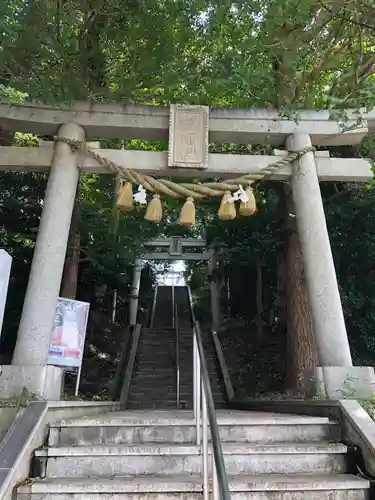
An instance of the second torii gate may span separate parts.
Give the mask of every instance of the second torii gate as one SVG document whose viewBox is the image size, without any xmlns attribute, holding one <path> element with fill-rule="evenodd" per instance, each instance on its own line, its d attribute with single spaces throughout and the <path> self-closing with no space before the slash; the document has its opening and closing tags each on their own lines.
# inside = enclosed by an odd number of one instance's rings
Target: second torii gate
<svg viewBox="0 0 375 500">
<path fill-rule="evenodd" d="M 27 132 L 42 136 L 57 136 L 55 148 L 46 145 L 38 148 L 0 147 L 0 170 L 49 172 L 49 177 L 12 366 L 4 366 L 0 379 L 0 397 L 8 397 L 21 391 L 24 386 L 48 399 L 57 399 L 63 372 L 57 367 L 47 366 L 48 351 L 57 298 L 59 293 L 79 172 L 113 173 L 106 166 L 110 160 L 136 172 L 160 176 L 232 179 L 250 173 L 254 176 L 276 160 L 303 151 L 304 155 L 273 171 L 269 179 L 290 181 L 315 334 L 320 366 L 315 376 L 322 382 L 322 394 L 335 398 L 340 397 L 347 378 L 353 379 L 358 398 L 372 395 L 375 382 L 374 369 L 367 367 L 353 367 L 319 185 L 319 180 L 361 182 L 373 179 L 370 162 L 356 158 L 330 158 L 327 152 L 312 151 L 311 146 L 358 145 L 368 132 L 375 129 L 374 113 L 362 115 L 352 110 L 345 112 L 348 119 L 345 125 L 331 119 L 329 111 L 301 111 L 298 120 L 280 118 L 278 110 L 246 109 L 209 109 L 203 106 L 184 106 L 172 105 L 168 108 L 126 106 L 108 103 L 75 103 L 70 106 L 61 105 L 54 108 L 38 104 L 12 105 L 0 104 L 0 127 L 8 132 Z M 120 139 L 169 140 L 169 152 L 97 149 L 96 153 L 106 161 L 99 162 L 91 156 L 84 155 L 65 141 L 78 146 L 89 140 L 114 136 Z M 273 155 L 208 154 L 209 141 L 219 143 L 260 144 L 266 142 L 277 147 L 285 145 L 286 151 L 275 151 Z"/>
<path fill-rule="evenodd" d="M 208 248 L 206 240 L 202 239 L 175 237 L 169 238 L 161 238 L 151 240 L 145 243 L 146 248 L 151 250 L 135 260 L 133 271 L 133 275 L 129 313 L 129 321 L 131 325 L 135 325 L 137 320 L 138 300 L 142 266 L 142 260 L 171 260 L 196 261 L 207 260 L 210 272 L 216 267 L 215 251 L 214 247 Z M 220 303 L 219 292 L 215 282 L 211 280 L 210 287 L 212 322 L 214 330 L 218 328 L 220 321 Z"/>
</svg>

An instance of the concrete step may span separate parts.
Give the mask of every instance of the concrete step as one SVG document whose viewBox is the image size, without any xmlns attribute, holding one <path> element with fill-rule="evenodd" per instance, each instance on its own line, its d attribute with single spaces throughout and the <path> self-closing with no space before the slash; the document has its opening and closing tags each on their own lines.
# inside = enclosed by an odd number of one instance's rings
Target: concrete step
<svg viewBox="0 0 375 500">
<path fill-rule="evenodd" d="M 168 375 L 172 374 L 176 375 L 176 371 L 175 360 L 168 360 L 167 361 L 165 357 L 161 357 L 157 364 L 154 359 L 149 361 L 145 359 L 135 365 L 134 376 L 138 375 L 147 374 L 152 374 L 156 373 L 160 375 Z M 181 372 L 183 367 L 183 372 L 181 375 L 192 377 L 193 375 L 193 369 L 190 370 L 190 364 L 186 363 L 180 362 L 180 370 Z M 207 367 L 209 375 L 219 380 L 220 378 L 214 365 L 207 363 L 209 365 Z"/>
<path fill-rule="evenodd" d="M 156 346 L 148 345 L 138 349 L 137 356 L 137 362 L 147 361 L 148 362 L 156 362 L 159 366 L 163 364 L 159 360 L 159 356 L 164 358 L 169 357 L 176 358 L 176 349 L 173 347 L 163 346 L 163 350 L 159 350 Z M 179 355 L 180 359 L 182 359 L 186 362 L 192 363 L 193 357 L 193 349 L 189 350 L 180 350 Z"/>
<path fill-rule="evenodd" d="M 150 365 L 147 369 L 146 367 L 136 369 L 135 373 L 134 373 L 133 377 L 148 377 L 152 376 L 155 377 L 156 373 L 161 379 L 163 376 L 168 377 L 174 376 L 172 377 L 176 380 L 176 370 L 174 367 L 170 368 L 164 368 L 150 367 Z"/>
<path fill-rule="evenodd" d="M 166 410 L 168 411 L 146 412 L 120 411 L 110 412 L 92 417 L 87 417 L 72 419 L 66 419 L 62 420 L 58 423 L 50 424 L 54 427 L 83 427 L 100 425 L 107 426 L 119 425 L 128 426 L 136 426 L 165 425 L 182 426 L 194 424 L 195 420 L 191 411 L 173 410 L 175 411 Z M 251 411 L 234 410 L 218 411 L 217 413 L 218 425 L 249 425 L 254 426 L 265 425 L 282 426 L 286 425 L 290 426 L 303 425 L 307 426 L 314 425 L 338 425 L 325 417 L 308 416 L 302 415 L 271 413 Z"/>
<path fill-rule="evenodd" d="M 60 434 L 61 444 L 84 444 L 145 443 L 160 442 L 193 443 L 195 438 L 195 423 L 192 412 L 173 409 L 164 411 L 121 411 L 90 417 L 66 420 L 51 425 L 50 436 Z M 320 442 L 325 441 L 338 442 L 341 438 L 341 429 L 339 425 L 324 417 L 316 417 L 231 410 L 217 410 L 217 416 L 220 435 L 223 442 L 253 443 L 257 444 L 309 442 Z M 55 446 L 60 442 L 54 437 L 50 444 Z M 175 398 L 169 401 L 175 405 Z"/>
<path fill-rule="evenodd" d="M 156 390 L 166 390 L 166 388 L 173 386 L 176 390 L 176 374 L 167 374 L 161 375 L 157 372 L 146 374 L 135 374 L 132 380 L 131 389 L 133 385 L 134 386 L 149 388 Z M 192 381 L 184 380 L 183 382 L 192 392 Z M 179 386 L 183 388 L 183 385 Z"/>
<path fill-rule="evenodd" d="M 56 436 L 50 445 L 89 445 L 112 444 L 148 444 L 168 442 L 179 444 L 194 444 L 196 437 L 196 426 L 191 422 L 187 425 L 172 425 L 165 423 L 157 425 L 137 425 L 131 426 L 113 422 L 114 425 L 102 425 L 98 420 L 94 425 L 86 426 L 70 426 L 55 428 Z M 301 442 L 339 441 L 340 436 L 340 427 L 334 424 L 300 425 L 260 425 L 255 426 L 249 425 L 219 425 L 220 438 L 223 443 L 234 442 L 258 444 L 262 443 L 267 444 L 285 442 L 292 443 Z M 170 400 L 171 404 L 175 405 L 175 400 Z M 53 436 L 54 430 L 49 434 Z M 181 401 L 186 400 L 182 396 Z"/>
<path fill-rule="evenodd" d="M 129 393 L 128 402 L 134 402 L 139 398 L 143 403 L 147 400 L 151 401 L 157 401 L 161 403 L 161 410 L 163 401 L 176 400 L 176 389 L 166 390 L 161 389 L 157 390 L 153 389 L 153 390 L 146 389 L 139 385 L 134 385 Z M 216 407 L 220 403 L 229 403 L 225 397 L 221 392 L 217 391 L 213 391 L 214 402 Z M 193 401 L 192 391 L 180 391 L 180 397 L 188 400 Z"/>
<path fill-rule="evenodd" d="M 155 338 L 159 337 L 176 338 L 176 332 L 175 328 L 161 327 L 160 328 L 144 329 L 143 331 L 142 338 Z M 179 328 L 179 338 L 193 339 L 193 331 L 186 327 L 182 327 L 184 328 Z"/>
<path fill-rule="evenodd" d="M 128 400 L 128 404 L 140 403 L 146 408 L 150 408 L 152 406 L 144 406 L 150 403 L 150 405 L 157 404 L 160 409 L 164 408 L 163 407 L 163 403 L 169 402 L 173 402 L 172 406 L 167 406 L 167 408 L 176 408 L 176 391 L 172 391 L 167 393 L 158 393 L 154 394 L 147 392 L 143 392 L 140 390 L 137 392 L 131 392 Z M 218 395 L 214 395 L 214 401 L 216 409 L 217 408 L 224 403 L 226 408 L 228 405 L 227 401 L 222 398 L 220 394 Z M 193 397 L 186 393 L 180 393 L 180 403 L 182 400 L 190 403 L 189 409 L 193 407 L 191 405 L 193 401 Z"/>
<path fill-rule="evenodd" d="M 143 329 L 144 335 L 152 335 L 150 334 L 157 335 L 162 335 L 163 333 L 167 333 L 171 335 L 175 335 L 175 328 L 173 327 L 148 327 L 150 328 L 145 328 Z M 188 326 L 184 325 L 184 326 L 179 328 L 179 333 L 184 334 L 188 334 L 193 335 L 193 329 Z"/>
<path fill-rule="evenodd" d="M 159 398 L 163 398 L 164 396 L 167 400 L 169 395 L 176 395 L 176 385 L 172 386 L 161 388 L 156 389 L 149 386 L 145 386 L 144 384 L 134 384 L 130 392 L 130 393 L 133 398 L 138 396 L 143 397 L 149 397 L 154 399 Z M 188 396 L 193 393 L 187 389 L 180 392 L 180 394 L 183 394 L 184 396 Z"/>
<path fill-rule="evenodd" d="M 147 395 L 158 394 L 158 397 L 163 397 L 167 398 L 169 393 L 176 393 L 176 383 L 175 379 L 165 378 L 160 378 L 155 376 L 153 380 L 155 385 L 153 387 L 151 378 L 147 379 L 135 379 L 132 384 L 130 390 L 130 394 L 142 394 Z M 191 383 L 191 387 L 188 392 L 192 394 L 193 391 Z"/>
<path fill-rule="evenodd" d="M 202 495 L 201 491 L 202 485 L 200 477 L 182 475 L 174 477 L 152 476 L 124 477 L 118 476 L 110 478 L 49 478 L 23 484 L 18 487 L 17 496 L 19 500 L 91 500 L 99 498 L 115 500 L 164 500 L 202 500 Z M 368 492 L 369 485 L 368 481 L 349 475 L 304 475 L 300 474 L 286 475 L 272 474 L 274 475 L 250 475 L 238 477 L 229 477 L 229 484 L 231 492 L 231 499 L 237 500 L 365 500 Z"/>
<path fill-rule="evenodd" d="M 43 463 L 47 457 L 46 477 L 64 477 L 87 476 L 107 477 L 117 475 L 173 475 L 182 473 L 196 475 L 201 475 L 202 459 L 199 448 L 195 446 L 168 444 L 163 443 L 155 445 L 108 445 L 52 447 L 35 451 L 35 458 Z M 281 473 L 285 474 L 302 473 L 313 473 L 328 474 L 345 472 L 345 455 L 347 448 L 343 444 L 320 443 L 304 443 L 263 445 L 225 443 L 222 445 L 226 470 L 229 475 L 248 474 L 266 474 Z"/>
<path fill-rule="evenodd" d="M 171 410 L 176 409 L 176 397 L 171 400 L 167 400 L 165 399 L 153 401 L 146 400 L 141 400 L 129 399 L 127 406 L 128 409 L 137 410 L 164 410 L 169 409 Z M 180 409 L 192 409 L 192 401 L 186 402 L 186 404 L 183 404 L 183 401 L 180 401 Z"/>
<path fill-rule="evenodd" d="M 153 361 L 161 365 L 163 364 L 159 360 L 159 356 L 164 358 L 169 357 L 176 358 L 176 351 L 175 347 L 163 346 L 163 349 L 158 349 L 157 346 L 148 345 L 146 346 L 140 347 L 137 353 L 137 362 L 141 362 L 147 360 L 148 363 Z M 179 355 L 180 359 L 182 359 L 186 362 L 192 363 L 193 357 L 193 349 L 187 349 L 185 350 L 180 350 Z"/>
<path fill-rule="evenodd" d="M 176 337 L 169 337 L 157 335 L 150 337 L 152 336 L 141 338 L 138 345 L 143 346 L 153 345 L 157 347 L 172 346 L 176 347 Z M 191 346 L 191 349 L 193 346 L 193 339 L 189 337 L 183 337 L 179 336 L 179 346 L 187 348 Z"/>
</svg>

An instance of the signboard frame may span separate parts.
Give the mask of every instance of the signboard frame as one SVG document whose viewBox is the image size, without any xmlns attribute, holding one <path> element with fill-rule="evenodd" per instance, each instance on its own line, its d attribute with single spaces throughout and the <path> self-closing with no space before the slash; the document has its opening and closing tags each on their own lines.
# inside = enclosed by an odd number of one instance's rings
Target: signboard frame
<svg viewBox="0 0 375 500">
<path fill-rule="evenodd" d="M 51 338 L 48 356 L 47 364 L 57 366 L 64 368 L 66 372 L 73 372 L 77 371 L 77 379 L 75 391 L 75 395 L 78 395 L 78 391 L 80 380 L 84 349 L 85 345 L 88 319 L 89 315 L 90 303 L 76 300 L 59 297 L 57 301 L 55 319 L 51 334 Z"/>
</svg>

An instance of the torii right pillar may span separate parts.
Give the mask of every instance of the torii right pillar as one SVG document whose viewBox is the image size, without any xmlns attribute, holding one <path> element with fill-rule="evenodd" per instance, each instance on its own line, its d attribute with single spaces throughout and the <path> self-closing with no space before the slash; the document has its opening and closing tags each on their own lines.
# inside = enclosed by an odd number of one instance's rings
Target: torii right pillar
<svg viewBox="0 0 375 500">
<path fill-rule="evenodd" d="M 291 180 L 292 192 L 295 208 L 297 225 L 305 274 L 307 292 L 310 305 L 319 359 L 319 366 L 314 374 L 306 374 L 314 383 L 319 395 L 331 399 L 342 399 L 346 397 L 361 398 L 367 398 L 375 394 L 375 376 L 373 367 L 353 367 L 350 349 L 330 243 L 315 162 L 314 154 L 311 151 L 292 163 L 292 176 Z M 296 133 L 287 138 L 286 147 L 289 152 L 299 151 L 311 145 L 310 135 L 303 133 Z"/>
</svg>

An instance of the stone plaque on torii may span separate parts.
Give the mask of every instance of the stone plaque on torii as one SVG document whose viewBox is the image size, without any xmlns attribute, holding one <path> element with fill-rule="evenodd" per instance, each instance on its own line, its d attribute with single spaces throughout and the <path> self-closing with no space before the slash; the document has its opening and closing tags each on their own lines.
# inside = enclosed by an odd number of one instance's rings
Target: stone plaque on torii
<svg viewBox="0 0 375 500">
<path fill-rule="evenodd" d="M 197 261 L 202 260 L 207 260 L 211 258 L 214 252 L 212 248 L 207 248 L 207 244 L 205 240 L 201 240 L 192 238 L 173 237 L 169 238 L 163 238 L 151 240 L 145 243 L 145 247 L 150 248 L 150 251 L 142 255 L 142 259 L 147 260 L 193 260 Z M 184 250 L 193 249 L 197 251 L 186 251 Z M 161 247 L 162 251 L 158 251 Z"/>
<path fill-rule="evenodd" d="M 322 385 L 322 392 L 337 400 L 346 377 L 356 378 L 357 397 L 365 397 L 374 391 L 371 385 L 375 382 L 373 370 L 365 367 L 353 367 L 319 185 L 319 181 L 367 182 L 373 179 L 370 161 L 357 158 L 331 158 L 325 153 L 311 152 L 311 146 L 358 145 L 367 134 L 375 131 L 375 112 L 363 113 L 352 110 L 345 112 L 348 119 L 344 126 L 331 118 L 328 111 L 300 111 L 298 121 L 280 118 L 278 110 L 250 109 L 209 109 L 202 107 L 181 107 L 163 108 L 103 103 L 74 103 L 55 107 L 35 104 L 15 105 L 0 104 L 0 125 L 5 131 L 31 133 L 42 136 L 57 136 L 56 146 L 46 145 L 36 148 L 13 147 L 0 147 L 0 170 L 50 172 L 12 366 L 3 368 L 0 396 L 8 397 L 15 393 L 14 379 L 22 375 L 21 388 L 28 381 L 30 390 L 48 398 L 48 387 L 59 382 L 58 368 L 46 366 L 50 336 L 61 280 L 79 172 L 114 173 L 92 157 L 79 153 L 61 140 L 80 141 L 111 137 L 122 139 L 165 140 L 170 136 L 169 152 L 95 149 L 98 155 L 125 167 L 155 177 L 195 177 L 203 180 L 215 178 L 228 179 L 250 173 L 256 173 L 290 152 L 310 151 L 298 159 L 276 170 L 269 179 L 290 181 L 312 316 L 319 356 L 320 367 L 316 374 Z M 286 150 L 275 150 L 274 155 L 250 155 L 208 154 L 208 141 L 219 143 L 260 144 L 267 142 L 277 148 L 284 146 Z"/>
<path fill-rule="evenodd" d="M 172 104 L 170 108 L 169 139 L 168 166 L 173 167 L 204 169 L 208 167 L 208 146 L 209 110 L 208 106 L 191 106 Z"/>
</svg>

